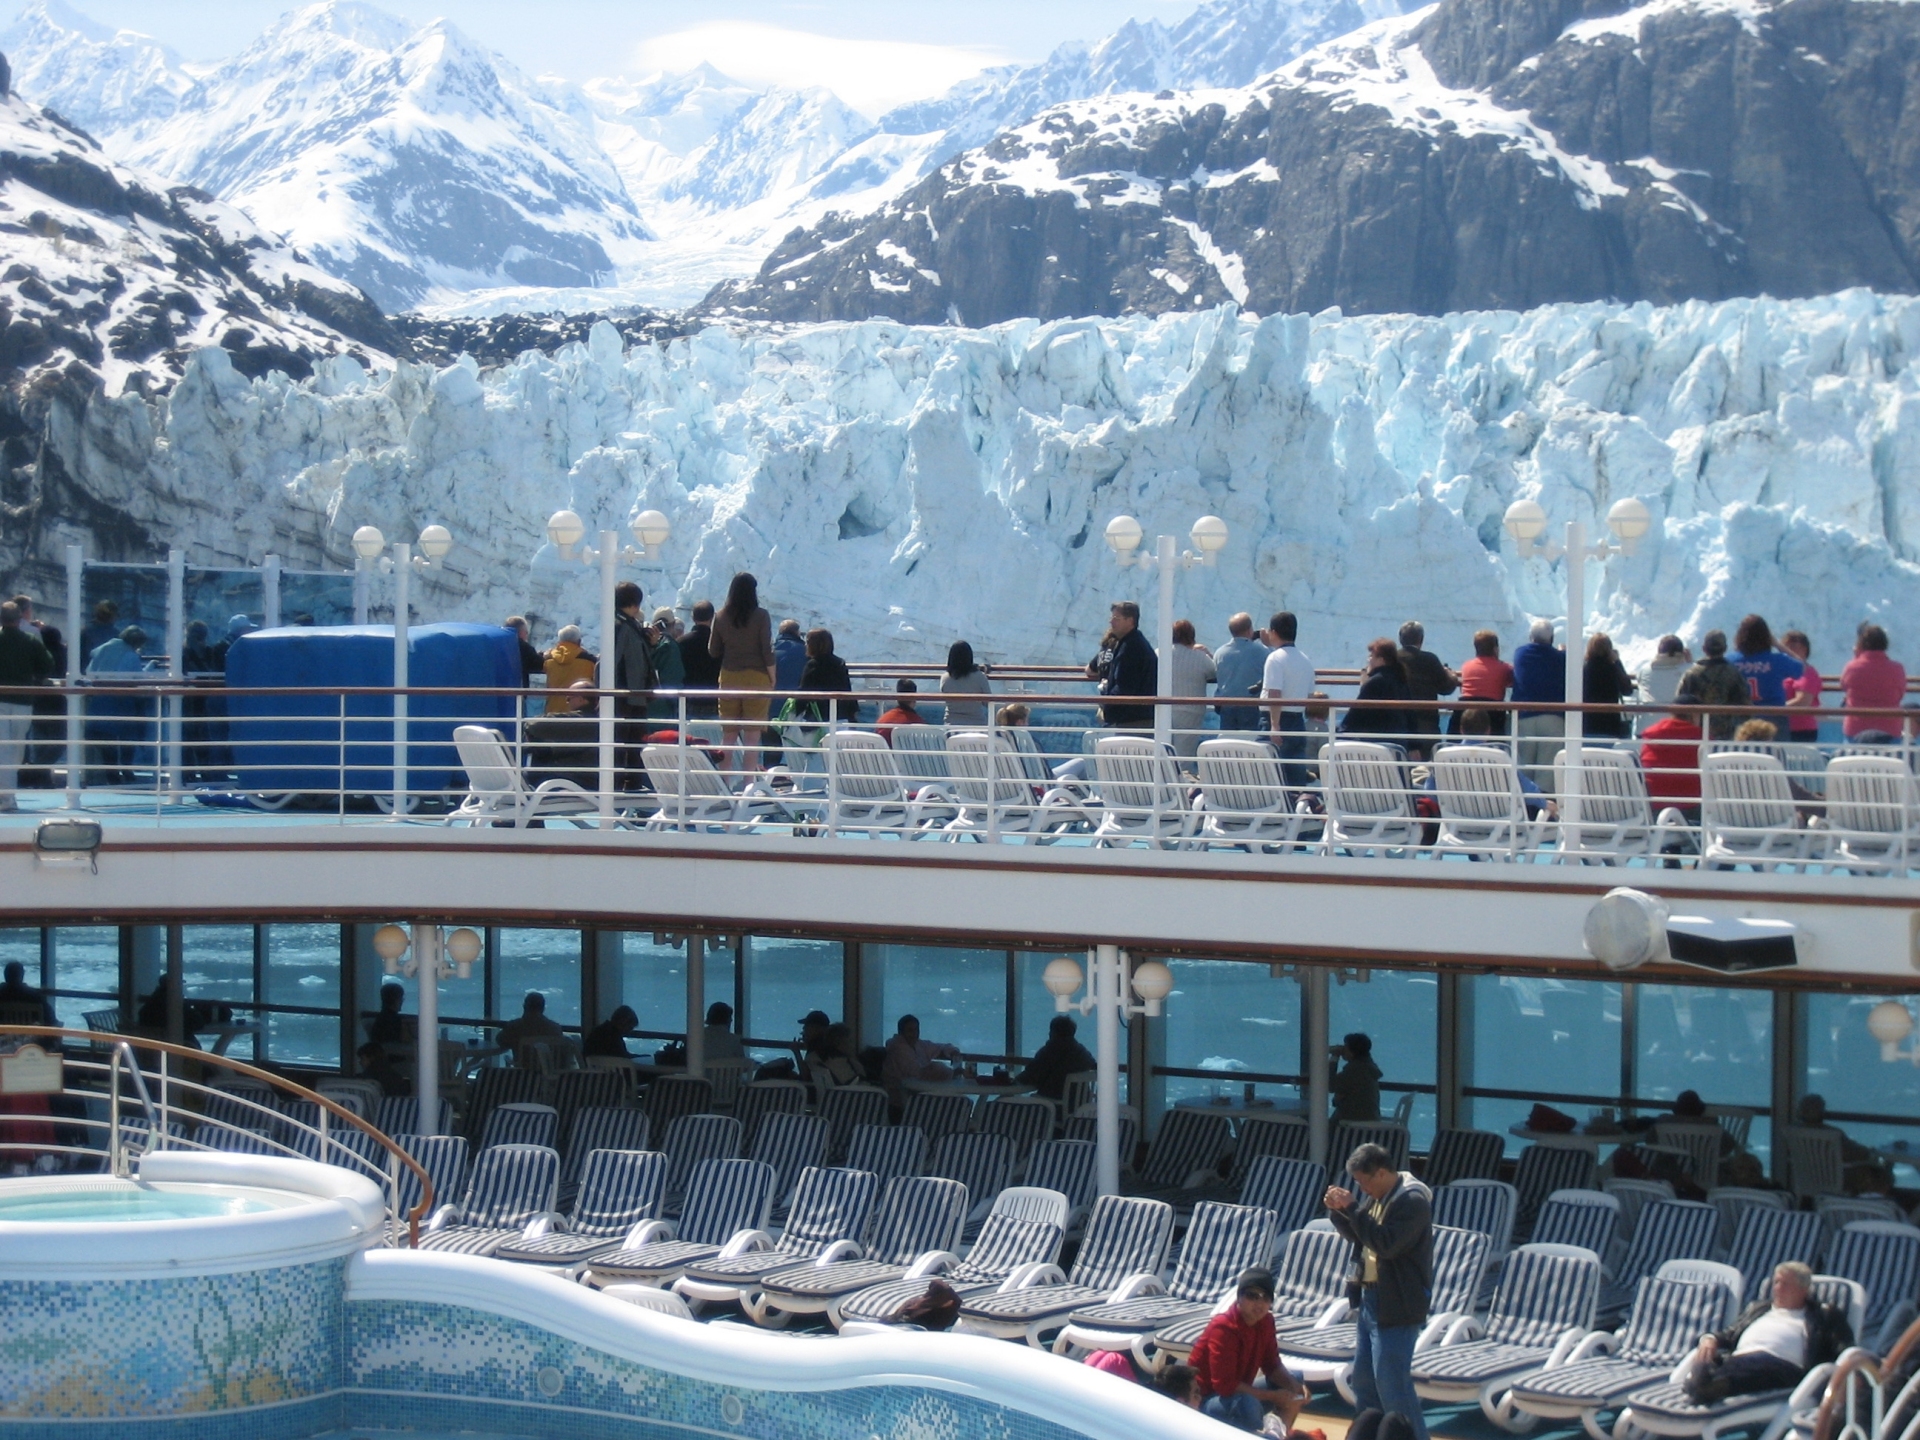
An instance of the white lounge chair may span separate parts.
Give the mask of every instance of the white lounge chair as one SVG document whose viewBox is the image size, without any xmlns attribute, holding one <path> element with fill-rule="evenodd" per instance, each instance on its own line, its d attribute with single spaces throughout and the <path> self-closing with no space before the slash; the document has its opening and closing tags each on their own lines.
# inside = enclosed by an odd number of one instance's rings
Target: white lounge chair
<svg viewBox="0 0 1920 1440">
<path fill-rule="evenodd" d="M 951 839 L 972 836 L 981 840 L 993 834 L 1026 834 L 1042 844 L 1085 815 L 1066 791 L 1056 788 L 1043 793 L 1027 778 L 1023 758 L 1015 745 L 995 732 L 969 731 L 949 735 L 948 750 L 954 773 L 954 796 L 959 813 L 941 832 Z"/>
<path fill-rule="evenodd" d="M 1820 858 L 1829 870 L 1844 869 L 1851 873 L 1906 872 L 1912 831 L 1920 818 L 1920 807 L 1916 807 L 1914 777 L 1901 760 L 1892 756 L 1837 755 L 1826 768 L 1826 809 L 1818 836 L 1823 846 Z"/>
<path fill-rule="evenodd" d="M 1098 846 L 1127 846 L 1140 839 L 1156 849 L 1170 844 L 1181 849 L 1195 828 L 1196 818 L 1187 803 L 1185 782 L 1172 757 L 1153 740 L 1131 736 L 1114 736 L 1099 740 L 1094 759 L 1094 794 L 1097 804 L 1094 843 Z"/>
<path fill-rule="evenodd" d="M 459 807 L 448 816 L 446 824 L 487 825 L 509 823 L 515 828 L 525 828 L 533 819 L 564 818 L 584 826 L 598 814 L 598 798 L 571 780 L 555 777 L 530 790 L 501 732 L 472 724 L 454 728 L 455 746 L 468 777 L 469 791 Z"/>
<path fill-rule="evenodd" d="M 846 831 L 862 832 L 870 839 L 889 834 L 914 839 L 928 822 L 920 802 L 919 788 L 903 774 L 887 741 L 875 733 L 857 730 L 838 730 L 824 736 L 827 773 L 827 802 L 823 832 L 829 839 Z"/>
<path fill-rule="evenodd" d="M 1663 807 L 1655 818 L 1638 756 L 1627 750 L 1598 745 L 1583 747 L 1580 771 L 1581 793 L 1579 823 L 1572 826 L 1563 813 L 1557 825 L 1560 842 L 1555 861 L 1596 861 L 1611 865 L 1638 856 L 1658 856 L 1669 834 L 1684 832 L 1686 821 L 1677 807 Z M 1554 770 L 1556 794 L 1564 797 L 1568 791 L 1565 750 L 1555 753 Z"/>
<path fill-rule="evenodd" d="M 1393 749 L 1375 742 L 1334 740 L 1322 752 L 1326 814 L 1325 826 L 1319 849 L 1324 856 L 1343 849 L 1351 853 L 1411 852 L 1420 849 L 1423 823 L 1415 814 L 1402 763 Z"/>
<path fill-rule="evenodd" d="M 1199 822 L 1195 838 L 1200 847 L 1229 846 L 1259 853 L 1274 845 L 1283 853 L 1297 844 L 1304 819 L 1287 790 L 1280 761 L 1269 747 L 1254 740 L 1217 739 L 1201 742 L 1196 755 L 1201 795 L 1194 805 Z"/>
<path fill-rule="evenodd" d="M 793 813 L 761 780 L 751 781 L 736 794 L 702 749 L 689 745 L 645 745 L 641 757 L 661 808 L 645 823 L 648 830 L 691 829 L 745 830 L 765 820 L 793 820 Z"/>
<path fill-rule="evenodd" d="M 1760 871 L 1804 864 L 1813 835 L 1799 826 L 1786 772 L 1776 756 L 1759 752 L 1735 751 L 1708 754 L 1702 776 L 1703 864 L 1714 868 L 1746 864 Z"/>
<path fill-rule="evenodd" d="M 1513 757 L 1503 748 L 1489 745 L 1453 745 L 1436 748 L 1433 757 L 1434 790 L 1442 818 L 1433 848 L 1435 854 L 1458 853 L 1494 860 L 1516 861 L 1537 845 L 1545 826 L 1529 818 Z"/>
</svg>

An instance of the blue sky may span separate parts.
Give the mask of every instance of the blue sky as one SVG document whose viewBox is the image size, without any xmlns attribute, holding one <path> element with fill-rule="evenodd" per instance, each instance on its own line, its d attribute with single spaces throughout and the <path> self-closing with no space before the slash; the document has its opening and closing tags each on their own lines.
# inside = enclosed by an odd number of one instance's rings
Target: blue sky
<svg viewBox="0 0 1920 1440">
<path fill-rule="evenodd" d="M 825 85 L 843 92 L 866 90 L 885 100 L 935 93 L 984 64 L 1040 58 L 1062 40 L 1098 38 L 1131 16 L 1173 19 L 1192 9 L 1194 0 L 967 0 L 961 4 L 924 0 L 709 0 L 699 8 L 661 0 L 444 0 L 438 4 L 399 0 L 379 6 L 421 23 L 444 16 L 527 71 L 583 79 L 605 74 L 634 73 L 702 58 L 749 81 Z M 290 5 L 284 0 L 72 0 L 74 8 L 102 23 L 156 35 L 191 60 L 213 60 L 235 53 Z M 0 0 L 0 14 L 18 13 L 20 0 Z"/>
</svg>

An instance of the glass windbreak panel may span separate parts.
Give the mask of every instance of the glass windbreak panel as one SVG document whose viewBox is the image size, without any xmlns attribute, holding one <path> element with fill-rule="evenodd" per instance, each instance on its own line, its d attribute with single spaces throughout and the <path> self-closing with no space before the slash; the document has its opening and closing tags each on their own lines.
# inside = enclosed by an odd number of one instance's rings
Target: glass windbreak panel
<svg viewBox="0 0 1920 1440">
<path fill-rule="evenodd" d="M 648 932 L 627 932 L 620 934 L 620 1002 L 632 1008 L 638 1017 L 637 1027 L 640 1031 L 683 1036 L 686 1028 L 686 952 L 683 944 L 674 945 L 656 944 Z M 629 1047 L 641 1052 L 649 1048 L 643 1043 Z"/>
<path fill-rule="evenodd" d="M 0 928 L 0 966 L 19 963 L 23 969 L 22 983 L 31 988 L 40 988 L 42 980 L 40 932 L 38 928 Z"/>
<path fill-rule="evenodd" d="M 581 932 L 576 930 L 501 929 L 496 931 L 493 957 L 495 995 L 499 1021 L 508 1021 L 521 1015 L 526 995 L 536 991 L 544 995 L 546 1017 L 564 1027 L 578 1027 L 580 1020 L 581 982 Z"/>
<path fill-rule="evenodd" d="M 880 1014 L 871 1026 L 881 1044 L 894 1033 L 900 1016 L 914 1013 L 920 1020 L 923 1040 L 955 1045 L 967 1054 L 1002 1055 L 1006 1042 L 1007 951 L 900 945 L 873 945 L 866 950 L 866 964 L 879 967 Z"/>
<path fill-rule="evenodd" d="M 1365 1033 L 1372 1039 L 1372 1059 L 1382 1073 L 1381 1110 L 1383 1117 L 1392 1118 L 1407 1092 L 1386 1088 L 1396 1084 L 1434 1086 L 1436 1079 L 1438 983 L 1431 974 L 1377 970 L 1366 972 L 1367 980 L 1330 986 L 1330 1042 L 1338 1046 L 1347 1033 Z M 1414 1093 L 1407 1116 L 1412 1148 L 1423 1149 L 1430 1143 L 1435 1126 L 1435 1097 L 1430 1091 Z"/>
<path fill-rule="evenodd" d="M 1748 1148 L 1764 1164 L 1770 1163 L 1771 1054 L 1773 1035 L 1771 995 L 1765 990 L 1653 985 L 1638 987 L 1636 1027 L 1636 1096 L 1644 1100 L 1671 1101 L 1683 1090 L 1694 1089 L 1708 1106 L 1736 1106 L 1756 1111 L 1748 1132 Z"/>
<path fill-rule="evenodd" d="M 1617 984 L 1484 974 L 1468 981 L 1471 1019 L 1464 1056 L 1467 1089 L 1520 1092 L 1504 1097 L 1469 1095 L 1469 1125 L 1503 1134 L 1525 1118 L 1536 1099 L 1552 1104 L 1584 1121 L 1594 1110 L 1619 1107 L 1622 988 Z M 1516 1153 L 1524 1141 L 1508 1136 L 1508 1153 Z"/>
<path fill-rule="evenodd" d="M 845 948 L 842 942 L 760 937 L 746 938 L 747 1014 L 741 1027 L 744 1035 L 763 1040 L 777 1041 L 799 1035 L 801 1017 L 817 1008 L 838 1020 L 843 1007 Z M 755 1046 L 749 1053 L 763 1061 L 791 1052 Z"/>
<path fill-rule="evenodd" d="M 98 999 L 102 1009 L 117 1003 L 119 995 L 119 933 L 116 926 L 58 927 L 52 931 L 52 987 L 56 993 Z"/>
<path fill-rule="evenodd" d="M 251 1005 L 255 998 L 254 973 L 254 927 L 249 925 L 188 925 L 182 927 L 182 989 L 187 1008 L 188 1027 L 202 1045 L 238 1059 L 261 1059 L 255 1033 L 231 1034 L 219 1027 L 230 1025 L 251 1025 L 257 1018 Z"/>
<path fill-rule="evenodd" d="M 318 1015 L 271 1013 L 264 1018 L 267 1028 L 265 1055 L 276 1063 L 332 1069 L 340 1066 L 340 1027 L 336 1008 L 340 1003 L 341 926 L 318 924 L 279 924 L 262 926 L 264 1001 L 273 1006 L 287 1006 L 326 1011 Z"/>
<path fill-rule="evenodd" d="M 1198 1069 L 1219 1077 L 1166 1076 L 1164 1098 L 1169 1107 L 1187 1099 L 1243 1094 L 1245 1072 L 1298 1076 L 1301 1057 L 1301 985 L 1292 977 L 1275 979 L 1267 965 L 1242 962 L 1175 959 L 1168 962 L 1175 984 L 1164 1006 L 1165 1044 L 1163 1064 L 1170 1069 Z M 1255 1082 L 1256 1096 L 1293 1106 L 1302 1101 L 1298 1085 Z"/>
<path fill-rule="evenodd" d="M 1881 1044 L 1867 1027 L 1874 1008 L 1890 1000 L 1908 1010 L 1909 1025 L 1913 1023 L 1912 997 L 1814 993 L 1800 996 L 1805 1036 L 1805 1072 L 1796 1087 L 1796 1098 L 1810 1094 L 1824 1098 L 1830 1123 L 1837 1124 L 1854 1142 L 1878 1149 L 1912 1149 L 1920 1159 L 1920 1066 L 1906 1057 L 1915 1044 L 1914 1030 L 1893 1045 L 1897 1059 L 1884 1060 Z M 1915 1184 L 1916 1162 L 1902 1158 L 1894 1173 L 1897 1184 Z M 1833 1119 L 1851 1115 L 1886 1117 L 1878 1121 Z M 1891 1123 L 1903 1118 L 1913 1121 L 1912 1125 Z"/>
<path fill-rule="evenodd" d="M 1062 955 L 1061 951 L 1015 953 L 1014 959 L 1016 978 L 1016 1006 L 1015 1047 L 1019 1055 L 1030 1059 L 1046 1041 L 1056 1012 L 1052 995 L 1045 987 L 1043 976 L 1047 965 Z M 1083 1016 L 1077 1011 L 1068 1012 L 1078 1028 L 1077 1039 L 1089 1049 L 1093 1048 L 1094 1023 L 1091 1016 Z M 1084 951 L 1067 955 L 1085 971 L 1087 962 Z M 1084 990 L 1071 998 L 1077 1001 L 1085 994 Z"/>
<path fill-rule="evenodd" d="M 737 996 L 735 977 L 738 952 L 732 943 L 720 944 L 708 942 L 704 951 L 703 990 L 706 1008 L 721 1002 L 733 1010 Z M 734 1027 L 736 1033 L 740 1033 L 737 1023 Z M 684 1021 L 679 1028 L 684 1029 Z"/>
</svg>

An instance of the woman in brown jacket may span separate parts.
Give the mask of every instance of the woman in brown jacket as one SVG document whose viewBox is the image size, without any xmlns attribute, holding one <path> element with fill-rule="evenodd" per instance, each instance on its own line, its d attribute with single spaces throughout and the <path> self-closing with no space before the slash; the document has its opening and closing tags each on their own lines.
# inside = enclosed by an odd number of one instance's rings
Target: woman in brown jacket
<svg viewBox="0 0 1920 1440">
<path fill-rule="evenodd" d="M 759 605 L 756 578 L 743 571 L 732 579 L 725 605 L 713 621 L 708 644 L 708 653 L 719 661 L 719 707 L 723 747 L 740 746 L 742 771 L 758 771 L 757 743 L 769 717 L 768 691 L 773 688 L 776 664 L 772 646 L 772 629 L 769 613 Z"/>
</svg>

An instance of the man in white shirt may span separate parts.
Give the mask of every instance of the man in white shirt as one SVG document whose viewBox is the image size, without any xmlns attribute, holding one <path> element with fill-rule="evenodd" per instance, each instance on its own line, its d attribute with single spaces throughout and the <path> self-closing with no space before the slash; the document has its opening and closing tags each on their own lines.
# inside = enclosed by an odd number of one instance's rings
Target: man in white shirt
<svg viewBox="0 0 1920 1440">
<path fill-rule="evenodd" d="M 1281 611 L 1272 615 L 1266 639 L 1273 646 L 1264 663 L 1263 694 L 1268 701 L 1273 731 L 1281 759 L 1290 762 L 1283 771 L 1287 786 L 1304 789 L 1310 782 L 1307 766 L 1297 763 L 1306 757 L 1306 726 L 1305 704 L 1313 692 L 1316 675 L 1312 661 L 1296 644 L 1298 619 L 1290 612 Z"/>
<path fill-rule="evenodd" d="M 1695 1403 L 1710 1404 L 1730 1396 L 1793 1388 L 1813 1365 L 1832 1361 L 1853 1339 L 1844 1314 L 1812 1298 L 1812 1271 L 1804 1262 L 1787 1261 L 1777 1266 L 1772 1277 L 1770 1299 L 1748 1306 L 1725 1333 L 1705 1336 L 1676 1374 Z"/>
<path fill-rule="evenodd" d="M 885 1048 L 882 1075 L 886 1087 L 897 1105 L 904 1102 L 904 1080 L 945 1080 L 954 1072 L 942 1060 L 959 1060 L 961 1052 L 954 1045 L 927 1041 L 920 1038 L 920 1022 L 916 1016 L 904 1015 L 899 1019 L 896 1034 L 889 1039 Z"/>
</svg>

